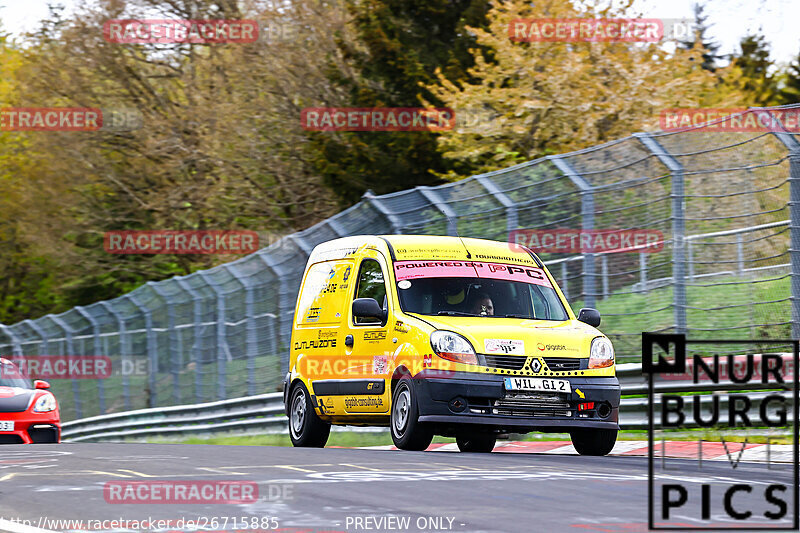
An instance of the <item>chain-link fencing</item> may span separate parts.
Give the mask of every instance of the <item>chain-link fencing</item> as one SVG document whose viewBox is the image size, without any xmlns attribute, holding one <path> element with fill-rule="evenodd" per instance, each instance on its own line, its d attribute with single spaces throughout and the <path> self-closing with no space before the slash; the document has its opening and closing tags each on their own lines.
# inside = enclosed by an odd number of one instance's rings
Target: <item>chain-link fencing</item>
<svg viewBox="0 0 800 533">
<path fill-rule="evenodd" d="M 369 193 L 355 206 L 242 259 L 205 271 L 145 285 L 122 297 L 0 328 L 0 355 L 27 358 L 43 355 L 104 355 L 111 359 L 114 371 L 108 379 L 71 379 L 52 382 L 66 420 L 131 409 L 211 401 L 278 390 L 287 366 L 294 305 L 306 259 L 315 245 L 339 237 L 360 234 L 437 234 L 505 240 L 518 229 L 647 230 L 663 234 L 663 248 L 656 252 L 540 253 L 576 310 L 581 307 L 598 307 L 603 317 L 602 330 L 613 340 L 620 361 L 639 361 L 641 331 L 687 333 L 690 338 L 800 338 L 800 142 L 794 132 L 719 132 L 711 125 L 673 133 L 644 133 L 576 152 L 544 158 L 437 187 L 426 187 L 380 196 Z"/>
</svg>

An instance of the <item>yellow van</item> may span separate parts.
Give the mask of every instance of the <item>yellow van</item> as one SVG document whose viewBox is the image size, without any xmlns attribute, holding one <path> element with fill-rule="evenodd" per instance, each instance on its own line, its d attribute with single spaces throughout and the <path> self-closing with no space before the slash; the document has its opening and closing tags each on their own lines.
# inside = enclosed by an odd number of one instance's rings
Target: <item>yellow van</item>
<svg viewBox="0 0 800 533">
<path fill-rule="evenodd" d="M 617 438 L 620 391 L 612 343 L 597 328 L 601 315 L 588 307 L 575 316 L 558 285 L 538 257 L 525 247 L 487 240 L 452 237 L 391 235 L 346 237 L 321 244 L 312 251 L 303 276 L 293 322 L 289 371 L 284 382 L 284 403 L 294 446 L 324 447 L 332 425 L 389 426 L 396 447 L 406 450 L 425 450 L 435 434 L 456 438 L 460 451 L 487 452 L 493 449 L 499 434 L 535 432 L 569 432 L 577 452 L 586 455 L 606 455 L 613 447 Z"/>
</svg>

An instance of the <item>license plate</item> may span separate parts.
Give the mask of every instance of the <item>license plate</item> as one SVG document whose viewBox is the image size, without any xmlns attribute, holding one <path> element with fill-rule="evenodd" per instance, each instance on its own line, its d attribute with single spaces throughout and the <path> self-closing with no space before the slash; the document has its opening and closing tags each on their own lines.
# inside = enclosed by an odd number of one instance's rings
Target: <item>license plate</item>
<svg viewBox="0 0 800 533">
<path fill-rule="evenodd" d="M 0 432 L 5 431 L 14 431 L 14 421 L 0 421 Z"/>
<path fill-rule="evenodd" d="M 565 393 L 571 393 L 571 383 L 567 380 L 563 380 L 539 378 L 512 378 L 506 377 L 504 380 L 506 390 L 537 391 L 543 391 Z"/>
</svg>

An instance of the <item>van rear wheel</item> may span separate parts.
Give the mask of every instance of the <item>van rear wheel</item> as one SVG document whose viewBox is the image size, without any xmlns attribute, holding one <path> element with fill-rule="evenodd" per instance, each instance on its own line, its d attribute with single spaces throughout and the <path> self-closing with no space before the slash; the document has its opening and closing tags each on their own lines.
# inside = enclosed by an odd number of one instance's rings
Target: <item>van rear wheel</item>
<svg viewBox="0 0 800 533">
<path fill-rule="evenodd" d="M 492 451 L 496 444 L 496 435 L 489 433 L 474 433 L 467 433 L 456 436 L 456 442 L 458 447 L 461 452 L 465 452 L 488 453 Z"/>
<path fill-rule="evenodd" d="M 310 396 L 304 384 L 299 383 L 293 388 L 290 398 L 289 426 L 291 441 L 295 447 L 314 447 L 321 448 L 325 446 L 332 426 L 318 417 L 311 402 Z"/>
<path fill-rule="evenodd" d="M 570 432 L 571 438 L 573 445 L 580 455 L 599 456 L 604 456 L 611 452 L 615 445 L 617 437 L 618 430 L 613 429 L 576 428 Z"/>
<path fill-rule="evenodd" d="M 392 439 L 396 447 L 403 450 L 416 451 L 422 451 L 428 448 L 433 438 L 433 432 L 431 428 L 419 422 L 418 401 L 411 385 L 411 379 L 407 376 L 403 376 L 397 385 L 393 394 L 392 407 L 390 418 L 390 424 Z"/>
</svg>

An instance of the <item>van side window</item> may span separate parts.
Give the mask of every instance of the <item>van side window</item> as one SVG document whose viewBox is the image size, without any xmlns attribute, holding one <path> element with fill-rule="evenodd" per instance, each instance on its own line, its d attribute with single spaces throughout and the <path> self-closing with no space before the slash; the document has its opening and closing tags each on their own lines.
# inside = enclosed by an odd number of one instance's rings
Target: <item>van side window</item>
<svg viewBox="0 0 800 533">
<path fill-rule="evenodd" d="M 365 259 L 362 263 L 359 271 L 358 284 L 355 294 L 355 298 L 372 298 L 376 300 L 380 306 L 384 307 L 386 298 L 386 289 L 383 275 L 380 264 L 376 260 L 370 259 Z M 356 324 L 360 324 L 375 323 L 374 319 L 366 318 L 355 318 Z"/>
</svg>

